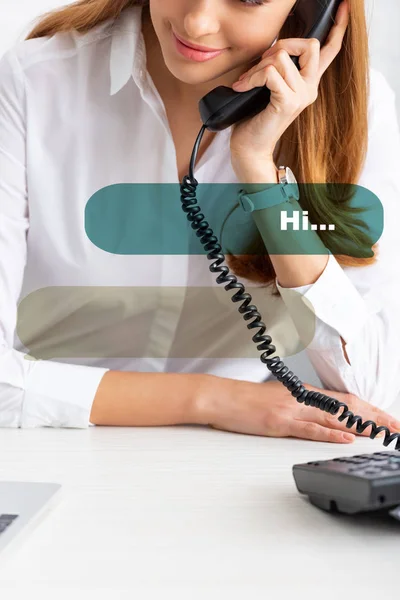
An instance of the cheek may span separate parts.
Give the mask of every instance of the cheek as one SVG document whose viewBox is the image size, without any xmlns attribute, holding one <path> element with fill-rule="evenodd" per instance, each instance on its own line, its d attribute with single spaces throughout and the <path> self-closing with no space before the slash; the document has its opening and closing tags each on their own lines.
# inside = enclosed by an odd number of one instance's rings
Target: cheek
<svg viewBox="0 0 400 600">
<path fill-rule="evenodd" d="M 150 0 L 150 13 L 152 18 L 156 19 L 160 22 L 165 26 L 170 26 L 170 22 L 174 22 L 179 20 L 179 15 L 182 14 L 182 10 L 179 9 L 182 4 L 182 0 Z"/>
<path fill-rule="evenodd" d="M 268 32 L 268 28 L 261 28 L 258 26 L 251 29 L 246 27 L 245 31 L 241 30 L 237 36 L 233 37 L 231 45 L 241 50 L 241 52 L 249 56 L 261 56 L 273 43 L 276 37 L 275 33 Z"/>
<path fill-rule="evenodd" d="M 160 25 L 160 23 L 167 22 L 166 17 L 168 13 L 160 0 L 151 0 L 149 7 L 146 7 L 150 14 L 150 19 L 153 25 L 154 29 L 157 29 Z"/>
</svg>

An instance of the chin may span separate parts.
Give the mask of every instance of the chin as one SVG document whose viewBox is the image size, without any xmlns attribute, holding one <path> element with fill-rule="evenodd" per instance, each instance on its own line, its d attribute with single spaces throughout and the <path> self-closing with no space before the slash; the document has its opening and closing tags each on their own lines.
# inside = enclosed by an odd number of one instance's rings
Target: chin
<svg viewBox="0 0 400 600">
<path fill-rule="evenodd" d="M 198 64 L 183 66 L 176 61 L 164 61 L 170 73 L 177 79 L 183 83 L 190 85 L 202 85 L 216 81 L 226 73 L 226 70 L 219 71 L 214 73 L 204 65 Z"/>
<path fill-rule="evenodd" d="M 181 82 L 188 85 L 199 86 L 209 83 L 211 83 L 216 78 L 212 77 L 188 76 L 189 75 L 186 76 L 178 71 L 174 72 L 171 72 L 173 76 Z"/>
</svg>

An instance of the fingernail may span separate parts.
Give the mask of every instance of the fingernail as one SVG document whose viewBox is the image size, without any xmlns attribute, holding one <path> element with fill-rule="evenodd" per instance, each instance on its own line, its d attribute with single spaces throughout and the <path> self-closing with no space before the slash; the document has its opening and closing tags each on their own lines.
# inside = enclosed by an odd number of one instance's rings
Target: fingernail
<svg viewBox="0 0 400 600">
<path fill-rule="evenodd" d="M 246 75 L 246 73 L 243 73 L 238 79 L 238 80 L 242 80 Z"/>
<path fill-rule="evenodd" d="M 244 84 L 244 82 L 242 81 L 237 81 L 233 83 L 232 86 L 234 88 L 240 87 L 240 86 Z"/>
<path fill-rule="evenodd" d="M 344 433 L 343 435 L 343 439 L 347 441 L 353 441 L 355 438 L 356 437 L 352 434 Z"/>
</svg>

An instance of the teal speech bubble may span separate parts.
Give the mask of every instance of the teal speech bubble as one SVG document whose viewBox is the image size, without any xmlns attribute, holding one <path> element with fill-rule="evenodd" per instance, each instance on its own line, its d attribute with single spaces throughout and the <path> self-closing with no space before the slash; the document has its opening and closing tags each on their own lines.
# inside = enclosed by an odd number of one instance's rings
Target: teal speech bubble
<svg viewBox="0 0 400 600">
<path fill-rule="evenodd" d="M 196 190 L 196 197 L 203 214 L 226 255 L 250 255 L 271 254 L 328 254 L 328 249 L 334 254 L 343 254 L 366 259 L 373 255 L 371 248 L 381 236 L 383 229 L 383 207 L 378 197 L 364 187 L 346 184 L 300 184 L 300 203 L 294 201 L 252 213 L 245 212 L 239 204 L 239 193 L 244 184 L 200 184 Z M 177 255 L 181 254 L 200 255 L 205 253 L 202 243 L 193 230 L 181 206 L 179 184 L 115 184 L 101 189 L 88 200 L 85 210 L 85 230 L 92 243 L 105 252 L 124 255 Z M 323 243 L 316 247 L 316 232 Z M 252 190 L 255 184 L 247 184 L 246 190 Z"/>
</svg>

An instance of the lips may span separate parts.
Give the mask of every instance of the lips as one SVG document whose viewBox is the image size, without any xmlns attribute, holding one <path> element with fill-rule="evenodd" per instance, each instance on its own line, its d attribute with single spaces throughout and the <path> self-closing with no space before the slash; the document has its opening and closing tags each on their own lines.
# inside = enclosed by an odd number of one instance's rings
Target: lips
<svg viewBox="0 0 400 600">
<path fill-rule="evenodd" d="M 203 62 L 208 61 L 217 57 L 223 53 L 225 49 L 214 51 L 209 51 L 199 50 L 192 47 L 187 46 L 172 31 L 172 36 L 176 50 L 179 54 L 188 60 L 198 62 Z"/>
<path fill-rule="evenodd" d="M 188 47 L 199 51 L 212 53 L 219 52 L 223 52 L 221 51 L 225 49 L 223 48 L 211 48 L 190 43 L 176 34 L 177 33 L 173 32 L 176 38 L 183 44 Z"/>
</svg>

